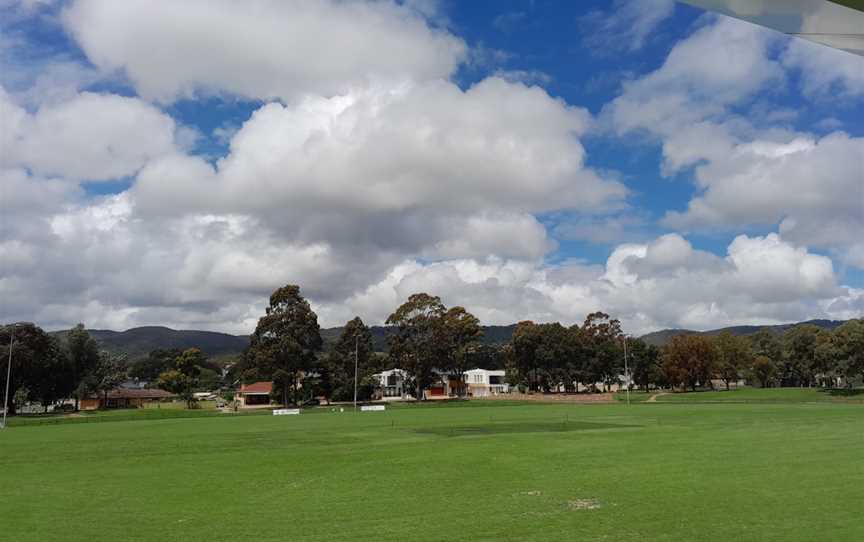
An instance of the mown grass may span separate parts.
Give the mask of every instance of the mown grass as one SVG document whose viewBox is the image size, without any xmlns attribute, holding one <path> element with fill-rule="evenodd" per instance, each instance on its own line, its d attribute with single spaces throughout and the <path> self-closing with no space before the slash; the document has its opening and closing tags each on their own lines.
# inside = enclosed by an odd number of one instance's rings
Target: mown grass
<svg viewBox="0 0 864 542">
<path fill-rule="evenodd" d="M 830 402 L 843 402 L 864 403 L 864 390 L 858 389 L 854 390 L 803 388 L 752 388 L 746 387 L 739 389 L 677 393 L 669 393 L 658 395 L 655 400 L 659 402 L 729 402 L 752 403 L 797 403 Z"/>
<path fill-rule="evenodd" d="M 631 391 L 629 399 L 631 403 L 644 402 L 657 393 L 655 392 Z M 618 392 L 614 394 L 614 398 L 619 401 L 623 402 L 627 402 L 627 396 L 626 392 Z"/>
<path fill-rule="evenodd" d="M 723 404 L 579 405 L 557 404 L 502 405 L 477 402 L 393 408 L 383 413 L 341 413 L 323 409 L 298 416 L 217 416 L 49 426 L 12 427 L 0 433 L 0 539 L 20 541 L 67 540 L 442 540 L 864 540 L 861 504 L 864 500 L 864 407 L 856 404 Z"/>
<path fill-rule="evenodd" d="M 214 417 L 261 415 L 271 415 L 270 411 L 254 410 L 225 413 L 214 408 L 190 409 L 174 404 L 167 404 L 158 408 L 151 406 L 145 408 L 90 411 L 85 411 L 75 414 L 43 414 L 16 416 L 8 419 L 9 427 L 56 425 L 77 424 L 88 424 L 106 422 L 157 420 L 166 419 Z"/>
</svg>

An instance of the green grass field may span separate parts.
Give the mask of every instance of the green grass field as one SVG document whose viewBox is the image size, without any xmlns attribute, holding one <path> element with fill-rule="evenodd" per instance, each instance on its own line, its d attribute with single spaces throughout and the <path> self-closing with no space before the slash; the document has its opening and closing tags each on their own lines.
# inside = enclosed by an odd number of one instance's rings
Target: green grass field
<svg viewBox="0 0 864 542">
<path fill-rule="evenodd" d="M 639 391 L 631 392 L 630 397 L 631 402 L 643 402 L 654 396 L 654 401 L 659 402 L 688 403 L 820 403 L 851 403 L 864 404 L 864 389 L 851 389 L 785 388 L 769 388 L 765 389 L 744 387 L 738 389 L 711 391 L 664 393 L 651 392 L 647 393 Z M 620 392 L 614 396 L 618 401 L 626 401 L 626 393 Z"/>
<path fill-rule="evenodd" d="M 864 406 L 858 404 L 702 404 L 672 403 L 591 405 L 466 403 L 394 408 L 384 413 L 334 413 L 324 409 L 299 416 L 219 416 L 149 419 L 143 410 L 139 421 L 11 427 L 0 434 L 0 539 L 14 541 L 75 540 L 551 540 L 863 540 L 864 532 Z"/>
</svg>

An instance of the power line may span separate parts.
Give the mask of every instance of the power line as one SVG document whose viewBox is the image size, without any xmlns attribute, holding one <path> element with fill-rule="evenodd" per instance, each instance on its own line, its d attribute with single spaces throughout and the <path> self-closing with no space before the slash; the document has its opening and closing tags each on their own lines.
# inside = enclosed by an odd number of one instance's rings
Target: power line
<svg viewBox="0 0 864 542">
<path fill-rule="evenodd" d="M 864 38 L 864 34 L 860 33 L 831 33 L 809 32 L 805 33 L 793 32 L 786 32 L 787 35 L 800 36 L 820 36 L 839 37 L 860 38 Z"/>
</svg>

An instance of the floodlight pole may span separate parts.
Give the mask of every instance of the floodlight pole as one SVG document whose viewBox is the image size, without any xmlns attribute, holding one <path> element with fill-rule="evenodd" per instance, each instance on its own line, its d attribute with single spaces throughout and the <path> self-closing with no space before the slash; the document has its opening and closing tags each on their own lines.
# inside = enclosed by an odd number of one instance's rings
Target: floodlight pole
<svg viewBox="0 0 864 542">
<path fill-rule="evenodd" d="M 354 389 L 354 410 L 356 413 L 357 407 L 358 374 L 359 344 L 359 334 L 355 334 L 355 352 Z"/>
<path fill-rule="evenodd" d="M 625 336 L 623 337 L 624 349 L 625 377 L 626 379 L 626 397 L 627 405 L 630 406 L 630 377 L 628 361 L 627 350 L 627 337 Z"/>
<path fill-rule="evenodd" d="M 5 392 L 3 418 L 2 429 L 6 428 L 9 394 L 11 375 L 12 352 L 14 341 L 14 332 L 15 326 L 13 325 L 9 325 L 10 333 L 9 354 L 8 359 Z"/>
</svg>

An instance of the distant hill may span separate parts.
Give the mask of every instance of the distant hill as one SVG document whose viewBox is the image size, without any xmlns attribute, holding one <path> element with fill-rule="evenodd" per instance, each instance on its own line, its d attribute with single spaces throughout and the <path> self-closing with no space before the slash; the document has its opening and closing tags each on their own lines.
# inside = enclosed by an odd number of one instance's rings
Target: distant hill
<svg viewBox="0 0 864 542">
<path fill-rule="evenodd" d="M 846 321 L 820 320 L 810 320 L 803 322 L 777 325 L 757 326 L 751 325 L 735 326 L 700 332 L 686 329 L 667 329 L 643 335 L 641 339 L 650 344 L 658 346 L 662 346 L 666 344 L 675 336 L 689 334 L 715 336 L 727 331 L 736 336 L 743 336 L 755 334 L 762 329 L 766 329 L 777 334 L 781 334 L 796 326 L 807 324 L 830 330 L 842 325 Z"/>
<path fill-rule="evenodd" d="M 484 332 L 481 343 L 486 344 L 503 344 L 510 341 L 515 325 L 505 326 L 481 326 Z M 387 341 L 389 330 L 383 326 L 371 326 L 370 328 L 372 335 L 374 350 L 380 352 L 387 352 L 389 348 Z M 325 350 L 332 344 L 336 342 L 342 331 L 342 327 L 336 327 L 332 328 L 322 328 L 321 333 Z"/>
<path fill-rule="evenodd" d="M 184 349 L 195 347 L 199 348 L 212 358 L 222 358 L 240 354 L 248 345 L 249 337 L 245 335 L 234 335 L 216 332 L 191 330 L 176 330 L 159 326 L 144 326 L 119 332 L 110 330 L 88 330 L 91 335 L 107 350 L 128 355 L 130 360 L 135 361 L 146 357 L 150 351 L 159 348 L 165 349 L 170 348 Z M 833 329 L 844 323 L 844 321 L 812 320 L 806 322 L 769 326 L 736 326 L 701 332 L 683 329 L 669 329 L 650 333 L 641 337 L 646 342 L 660 346 L 665 345 L 674 335 L 689 334 L 703 334 L 711 336 L 727 331 L 735 335 L 749 335 L 766 328 L 779 334 L 795 326 L 803 324 L 811 324 L 827 329 Z M 483 326 L 484 334 L 481 343 L 495 345 L 509 343 L 516 325 L 504 326 Z M 387 337 L 389 332 L 385 326 L 371 326 L 374 349 L 380 352 L 388 351 Z M 321 328 L 325 351 L 339 338 L 342 327 Z M 63 338 L 69 331 L 56 331 L 51 333 Z"/>
<path fill-rule="evenodd" d="M 195 347 L 199 348 L 212 358 L 240 353 L 248 344 L 248 336 L 238 336 L 217 332 L 190 330 L 176 330 L 159 326 L 146 326 L 133 328 L 121 332 L 109 330 L 88 330 L 91 336 L 99 342 L 102 348 L 112 352 L 124 353 L 133 361 L 144 358 L 153 350 L 158 348 L 167 349 L 173 348 L 184 349 Z M 63 338 L 69 331 L 58 331 L 52 333 Z"/>
<path fill-rule="evenodd" d="M 145 358 L 152 350 L 173 348 L 182 349 L 197 347 L 213 358 L 232 356 L 240 353 L 249 345 L 249 337 L 245 335 L 233 335 L 217 332 L 190 330 L 176 330 L 160 326 L 143 326 L 129 329 L 125 331 L 99 330 L 91 329 L 87 331 L 100 343 L 101 348 L 118 353 L 125 353 L 132 362 Z M 515 324 L 510 326 L 484 326 L 484 337 L 482 342 L 488 344 L 502 344 L 509 341 Z M 388 348 L 387 340 L 388 330 L 383 326 L 371 326 L 373 344 L 376 351 L 386 352 Z M 338 340 L 343 327 L 321 328 L 321 332 L 325 350 Z M 68 330 L 51 332 L 62 339 L 67 334 Z"/>
</svg>

